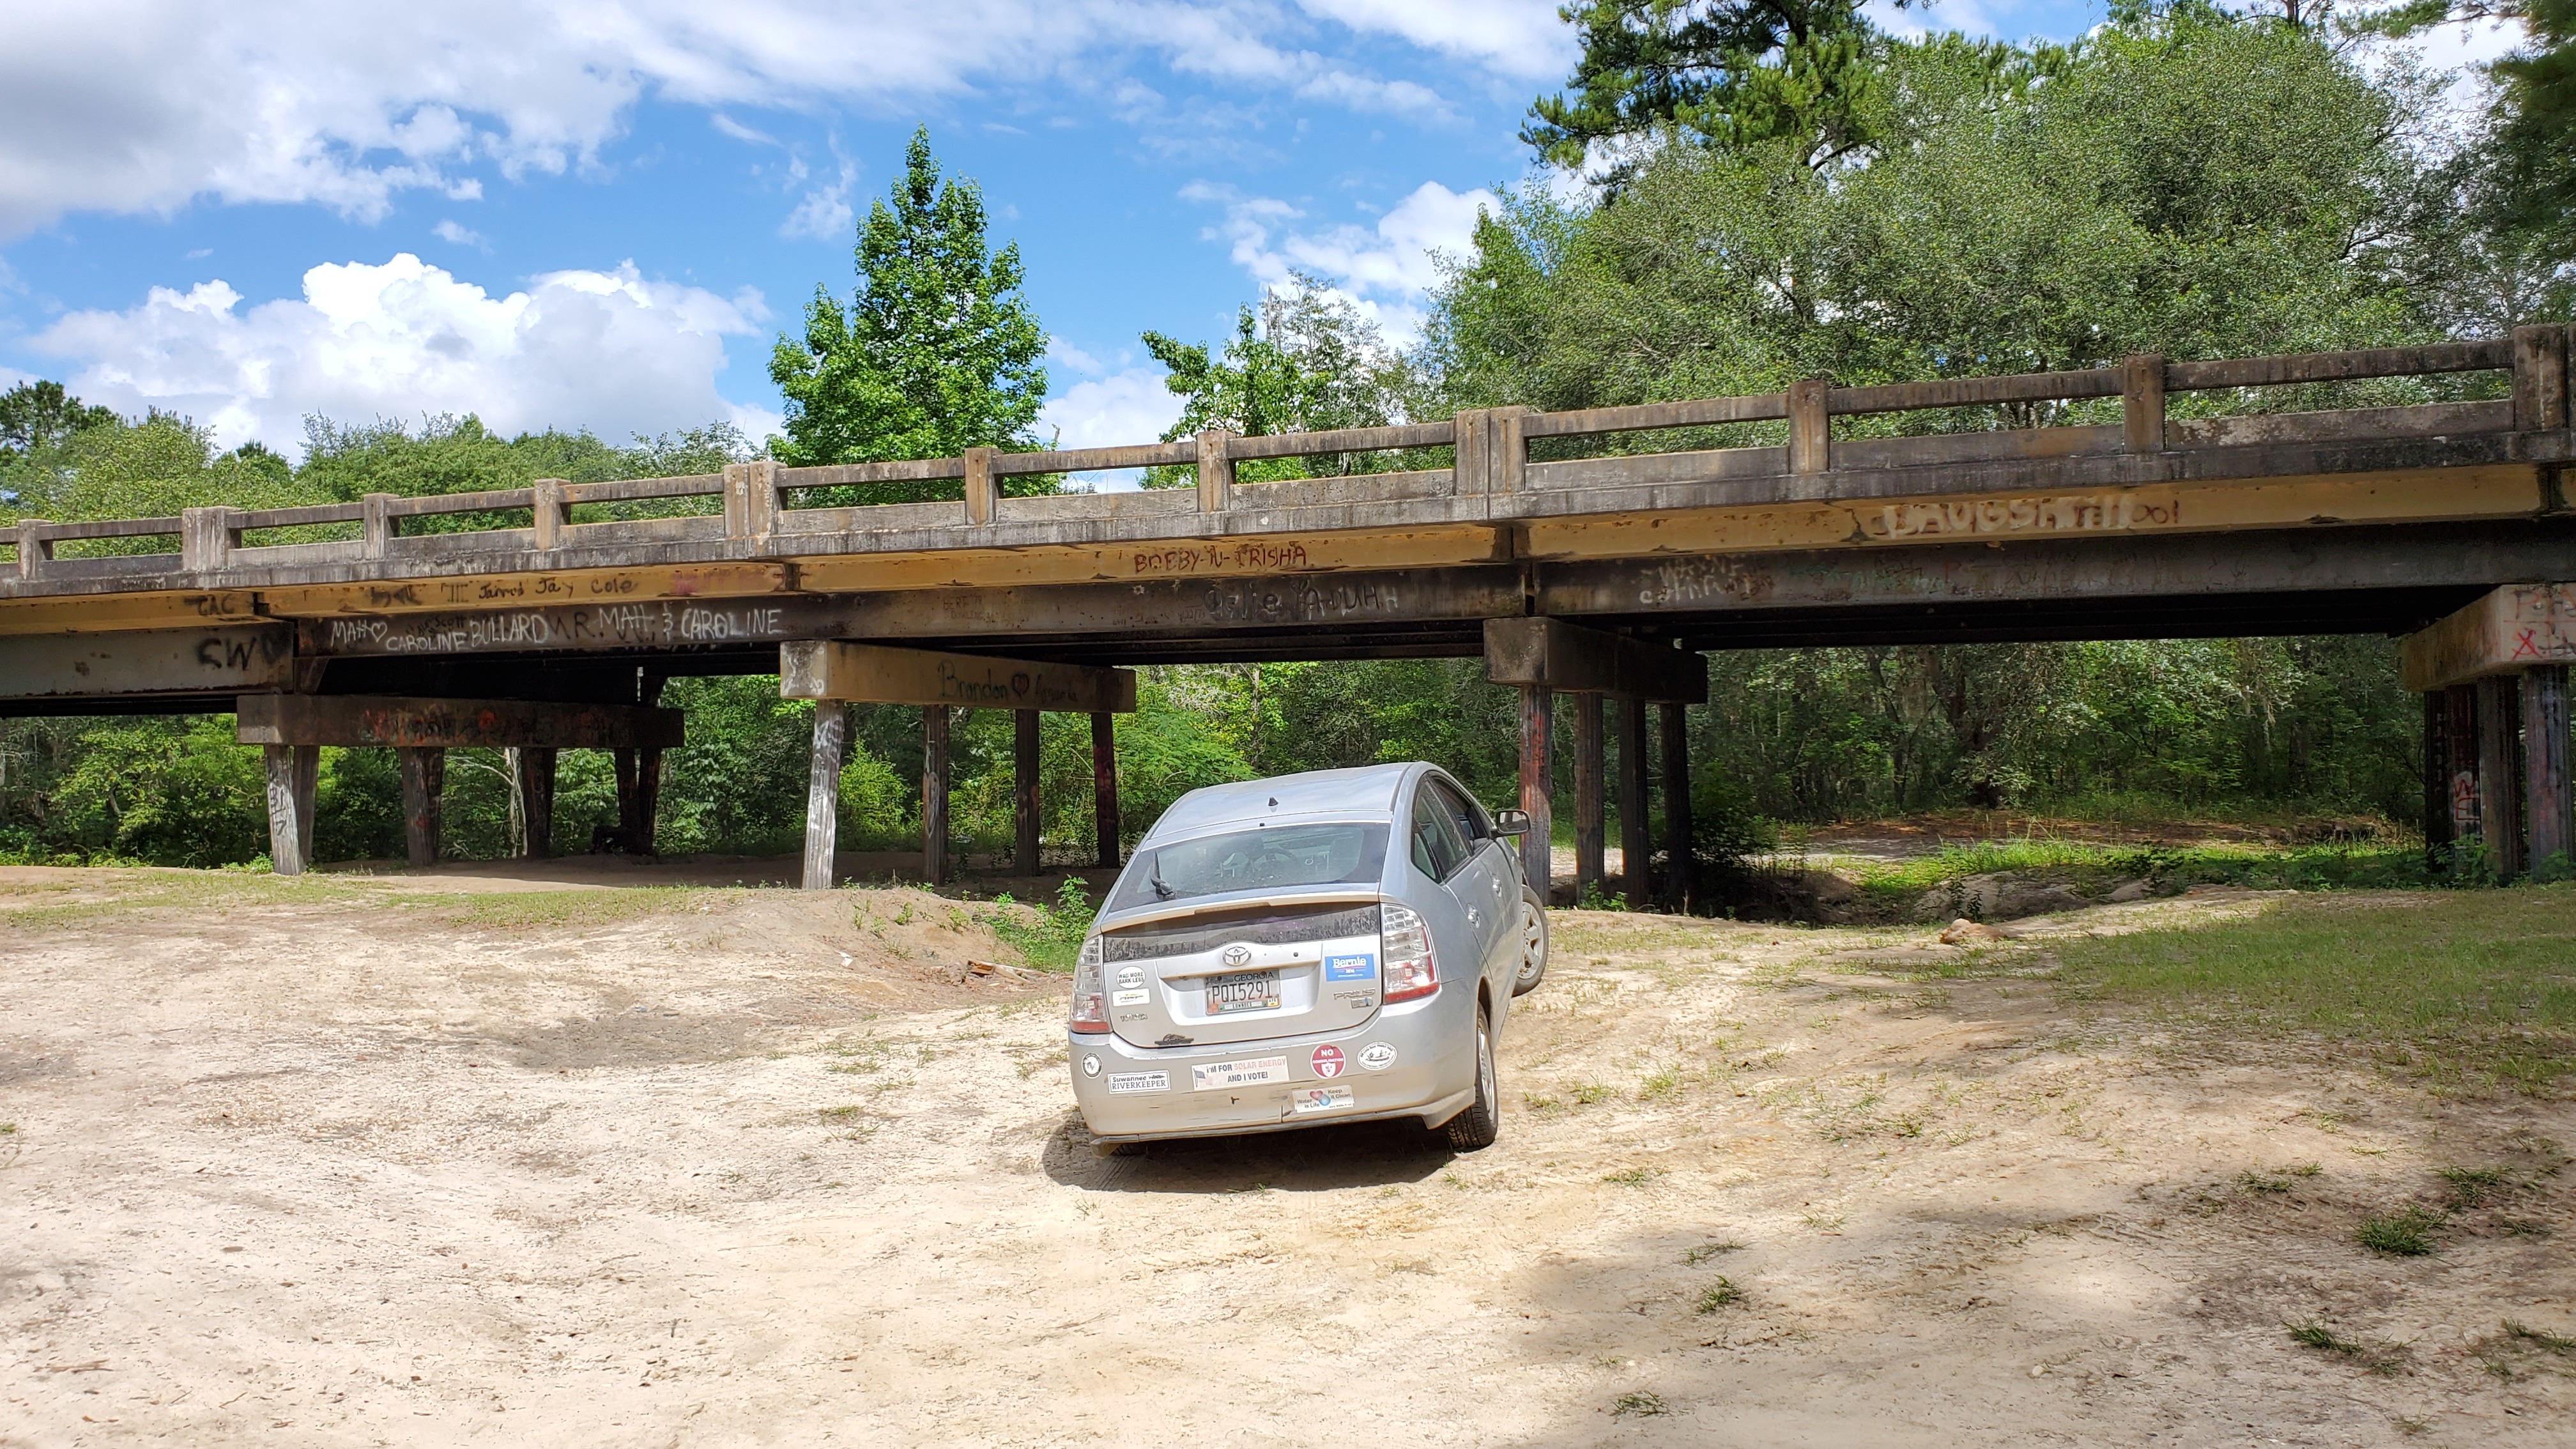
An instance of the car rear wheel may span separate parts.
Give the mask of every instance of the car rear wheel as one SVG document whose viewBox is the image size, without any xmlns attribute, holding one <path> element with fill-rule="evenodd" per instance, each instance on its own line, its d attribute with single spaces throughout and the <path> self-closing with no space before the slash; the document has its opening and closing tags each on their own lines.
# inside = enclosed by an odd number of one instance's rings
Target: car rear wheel
<svg viewBox="0 0 2576 1449">
<path fill-rule="evenodd" d="M 1498 1092 L 1496 1085 L 1489 1013 L 1480 1001 L 1476 1021 L 1476 1088 L 1473 1102 L 1449 1121 L 1444 1129 L 1450 1146 L 1463 1151 L 1481 1150 L 1496 1141 L 1499 1134 Z"/>
<path fill-rule="evenodd" d="M 1523 895 L 1520 932 L 1521 960 L 1512 985 L 1512 995 L 1518 997 L 1536 988 L 1543 979 L 1548 965 L 1549 933 L 1545 910 L 1535 891 L 1525 886 Z"/>
</svg>

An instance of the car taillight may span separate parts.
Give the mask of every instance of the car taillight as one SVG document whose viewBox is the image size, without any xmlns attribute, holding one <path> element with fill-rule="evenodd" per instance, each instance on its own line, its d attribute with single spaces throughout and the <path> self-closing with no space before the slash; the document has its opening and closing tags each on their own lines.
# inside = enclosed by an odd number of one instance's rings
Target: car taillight
<svg viewBox="0 0 2576 1449">
<path fill-rule="evenodd" d="M 1106 994 L 1103 979 L 1103 951 L 1101 939 L 1094 935 L 1086 939 L 1079 956 L 1074 980 L 1069 1017 L 1069 1029 L 1075 1032 L 1105 1032 L 1110 1029 L 1106 1011 Z"/>
<path fill-rule="evenodd" d="M 1381 998 L 1386 1005 L 1427 996 L 1437 990 L 1438 980 L 1428 927 L 1417 913 L 1402 905 L 1390 902 L 1383 904 L 1381 944 L 1384 967 Z"/>
</svg>

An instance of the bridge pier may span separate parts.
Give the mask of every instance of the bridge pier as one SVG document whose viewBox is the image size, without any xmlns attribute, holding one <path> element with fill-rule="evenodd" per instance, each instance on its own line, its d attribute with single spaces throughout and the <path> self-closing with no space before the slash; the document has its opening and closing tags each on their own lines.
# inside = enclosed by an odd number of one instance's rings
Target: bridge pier
<svg viewBox="0 0 2576 1449">
<path fill-rule="evenodd" d="M 830 889 L 833 883 L 837 840 L 838 783 L 842 768 L 848 716 L 847 705 L 839 701 L 817 701 L 812 726 L 810 766 L 802 881 L 807 889 Z"/>
<path fill-rule="evenodd" d="M 1114 872 L 1121 864 L 1121 834 L 1116 767 L 1114 716 L 1107 712 L 1092 712 L 1090 717 L 1097 865 Z M 1111 882 L 1103 880 L 1100 885 L 1104 899 Z"/>
<path fill-rule="evenodd" d="M 1601 699 L 1606 696 L 1623 700 L 1621 777 L 1623 848 L 1629 853 L 1627 890 L 1631 906 L 1644 905 L 1648 832 L 1645 783 L 1644 704 L 1664 706 L 1668 831 L 1677 820 L 1684 844 L 1676 856 L 1676 870 L 1687 872 L 1687 771 L 1681 764 L 1682 706 L 1706 700 L 1706 666 L 1703 656 L 1542 617 L 1487 619 L 1484 631 L 1488 681 L 1521 689 L 1520 789 L 1523 809 L 1531 814 L 1533 828 L 1522 844 L 1525 875 L 1546 900 L 1551 883 L 1550 823 L 1552 697 L 1559 692 L 1576 695 L 1577 899 L 1604 886 L 1605 835 Z"/>
<path fill-rule="evenodd" d="M 417 867 L 434 863 L 439 853 L 445 750 L 466 747 L 499 748 L 509 752 L 526 828 L 525 854 L 537 859 L 550 855 L 556 763 L 561 748 L 599 748 L 653 756 L 682 738 L 680 711 L 626 705 L 373 696 L 264 695 L 236 698 L 237 741 L 265 747 L 272 869 L 278 875 L 296 875 L 313 864 L 313 816 L 320 747 L 390 747 L 398 753 L 408 863 Z"/>
<path fill-rule="evenodd" d="M 1631 909 L 1643 910 L 1651 901 L 1651 827 L 1648 792 L 1646 701 L 1632 696 L 1620 699 L 1619 778 L 1619 808 L 1623 857 L 1622 890 Z"/>
<path fill-rule="evenodd" d="M 2403 641 L 2403 682 L 2426 695 L 2427 848 L 2437 862 L 2446 861 L 2455 842 L 2475 841 L 2499 879 L 2528 873 L 2558 878 L 2576 871 L 2576 819 L 2570 819 L 2568 662 L 2576 657 L 2576 582 L 2504 585 Z M 2434 808 L 2437 771 L 2448 811 Z"/>
<path fill-rule="evenodd" d="M 923 710 L 924 750 L 922 813 L 924 875 L 935 886 L 949 877 L 949 787 L 951 707 L 1006 707 L 1014 710 L 1015 826 L 1014 868 L 1023 875 L 1038 872 L 1041 710 L 1092 713 L 1097 775 L 1106 716 L 1135 709 L 1135 677 L 1130 671 L 811 639 L 780 645 L 780 689 L 783 698 L 920 705 Z M 825 728 L 825 711 L 818 710 L 809 798 L 804 888 L 826 890 L 834 884 L 833 840 L 842 742 L 841 727 Z M 1111 819 L 1106 850 L 1115 855 L 1114 784 L 1103 790 L 1095 778 L 1095 802 Z"/>
<path fill-rule="evenodd" d="M 1690 774 L 1687 761 L 1686 708 L 1682 703 L 1667 701 L 1658 703 L 1662 739 L 1666 845 L 1668 868 L 1664 899 L 1671 910 L 1688 912 L 1696 892 L 1690 793 Z"/>
</svg>

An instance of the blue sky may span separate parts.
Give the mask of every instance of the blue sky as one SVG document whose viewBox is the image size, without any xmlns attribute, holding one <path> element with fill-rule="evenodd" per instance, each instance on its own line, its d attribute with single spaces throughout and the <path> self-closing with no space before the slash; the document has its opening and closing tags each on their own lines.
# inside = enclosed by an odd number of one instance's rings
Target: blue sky
<svg viewBox="0 0 2576 1449">
<path fill-rule="evenodd" d="M 1436 250 L 1461 246 L 1480 197 L 1533 174 L 1516 133 L 1531 96 L 1562 83 L 1574 50 L 1551 0 L 953 0 L 934 6 L 815 0 L 591 0 L 541 6 L 478 0 L 401 7 L 314 0 L 94 0 L 77 6 L 39 1 L 0 15 L 0 380 L 49 375 L 127 413 L 158 405 L 294 453 L 308 412 L 350 422 L 475 410 L 499 428 L 589 427 L 615 440 L 730 417 L 757 438 L 777 417 L 764 361 L 819 283 L 848 293 L 853 215 L 886 190 L 912 127 L 927 124 L 943 165 L 982 184 L 998 236 L 1021 244 L 1034 308 L 1052 336 L 1050 420 L 1068 445 L 1145 440 L 1176 411 L 1135 341 L 1143 328 L 1208 339 L 1290 266 L 1322 274 L 1405 337 L 1417 320 Z M 2085 0 L 1940 0 L 1893 23 L 2066 39 L 2101 18 Z"/>
</svg>

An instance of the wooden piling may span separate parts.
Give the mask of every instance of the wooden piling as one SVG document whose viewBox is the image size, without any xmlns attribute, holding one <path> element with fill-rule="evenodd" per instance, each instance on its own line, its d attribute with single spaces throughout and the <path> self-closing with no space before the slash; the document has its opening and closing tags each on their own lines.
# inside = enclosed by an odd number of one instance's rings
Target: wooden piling
<svg viewBox="0 0 2576 1449">
<path fill-rule="evenodd" d="M 2439 689 L 2423 692 L 2422 821 L 2427 871 L 2438 874 L 2447 868 L 2453 834 L 2449 800 L 2450 748 L 2447 736 L 2448 714 L 2446 692 Z"/>
<path fill-rule="evenodd" d="M 531 859 L 551 858 L 555 790 L 559 748 L 549 747 L 523 747 L 516 750 L 525 832 L 524 856 Z"/>
<path fill-rule="evenodd" d="M 1686 736 L 1686 707 L 1679 703 L 1659 703 L 1662 752 L 1666 847 L 1668 868 L 1665 897 L 1670 908 L 1680 912 L 1689 910 L 1695 890 L 1690 794 Z"/>
<path fill-rule="evenodd" d="M 949 874 L 949 811 L 948 786 L 951 709 L 946 705 L 923 706 L 923 797 L 922 820 L 925 880 L 934 885 L 944 883 Z"/>
<path fill-rule="evenodd" d="M 1040 872 L 1041 776 L 1041 719 L 1039 710 L 1014 710 L 1014 806 L 1015 830 L 1014 875 L 1033 876 Z"/>
<path fill-rule="evenodd" d="M 838 791 L 847 729 L 847 706 L 838 701 L 827 700 L 816 703 L 813 723 L 803 865 L 802 888 L 811 891 L 829 891 L 836 885 Z"/>
<path fill-rule="evenodd" d="M 1095 800 L 1096 861 L 1104 869 L 1115 870 L 1121 864 L 1121 832 L 1117 788 L 1114 714 L 1096 711 L 1089 716 L 1091 724 L 1092 765 Z M 1104 881 L 1100 884 L 1104 894 L 1108 883 Z"/>
<path fill-rule="evenodd" d="M 1552 885 L 1553 693 L 1543 685 L 1522 685 L 1520 689 L 1520 723 L 1519 780 L 1520 808 L 1529 816 L 1530 828 L 1520 841 L 1525 880 L 1544 904 L 1550 901 Z"/>
<path fill-rule="evenodd" d="M 436 864 L 441 846 L 443 815 L 442 801 L 445 749 L 437 747 L 403 747 L 397 751 L 405 826 L 407 864 L 416 869 Z"/>
<path fill-rule="evenodd" d="M 2444 689 L 2446 760 L 2446 786 L 2451 823 L 2450 838 L 2455 844 L 2483 840 L 2478 779 L 2479 746 L 2477 692 L 2473 684 L 2461 684 Z"/>
<path fill-rule="evenodd" d="M 2576 865 L 2576 819 L 2572 819 L 2569 776 L 2570 724 L 2567 665 L 2543 665 L 2526 670 L 2521 691 L 2526 816 L 2528 836 L 2527 868 L 2537 875 L 2564 880 Z"/>
<path fill-rule="evenodd" d="M 1578 902 L 1601 891 L 1605 875 L 1605 812 L 1604 745 L 1601 695 L 1589 693 L 1574 696 L 1576 898 Z"/>
<path fill-rule="evenodd" d="M 1619 808 L 1623 857 L 1622 889 L 1630 909 L 1646 909 L 1652 899 L 1650 858 L 1652 853 L 1648 785 L 1647 702 L 1632 696 L 1620 699 L 1619 780 Z"/>
<path fill-rule="evenodd" d="M 278 876 L 300 876 L 313 862 L 312 850 L 319 747 L 308 745 L 268 745 L 263 747 L 270 834 L 271 871 Z"/>
<path fill-rule="evenodd" d="M 618 837 L 620 853 L 639 856 L 654 856 L 662 749 L 647 747 L 614 750 L 619 819 Z"/>
<path fill-rule="evenodd" d="M 2521 765 L 2519 679 L 2512 675 L 2489 675 L 2476 681 L 2478 722 L 2478 786 L 2481 832 L 2496 879 L 2503 880 L 2519 876 L 2523 867 L 2519 777 Z"/>
</svg>

